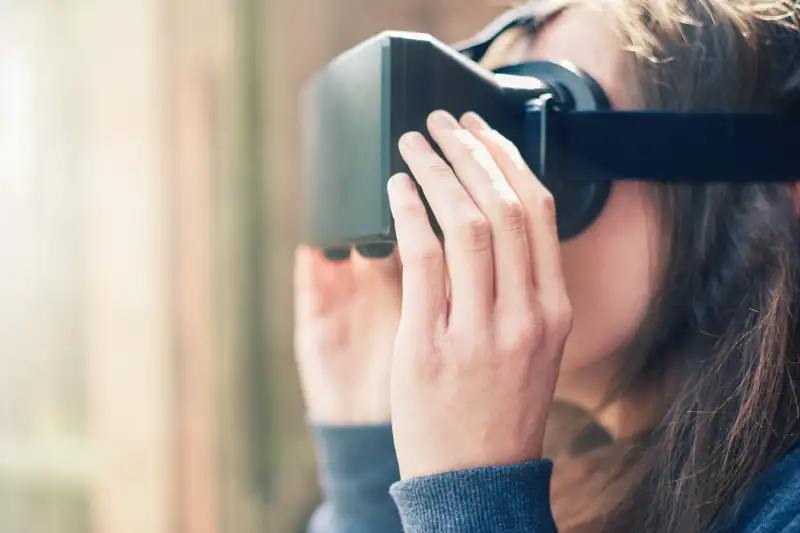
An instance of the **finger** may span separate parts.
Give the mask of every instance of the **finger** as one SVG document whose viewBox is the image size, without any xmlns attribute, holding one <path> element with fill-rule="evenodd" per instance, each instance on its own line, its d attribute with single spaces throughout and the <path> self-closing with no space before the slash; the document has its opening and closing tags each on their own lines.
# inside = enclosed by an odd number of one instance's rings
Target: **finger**
<svg viewBox="0 0 800 533">
<path fill-rule="evenodd" d="M 356 247 L 357 255 L 369 259 L 380 259 L 388 257 L 394 253 L 394 245 L 390 243 L 374 243 L 370 244 L 358 245 Z"/>
<path fill-rule="evenodd" d="M 396 245 L 392 245 L 391 254 L 384 257 L 365 257 L 360 254 L 354 254 L 351 260 L 353 265 L 354 274 L 356 278 L 361 278 L 365 276 L 372 276 L 389 280 L 392 279 L 399 279 L 401 271 L 401 266 L 396 249 Z"/>
<path fill-rule="evenodd" d="M 442 110 L 432 114 L 429 119 L 429 127 L 432 135 L 453 168 L 458 179 L 481 211 L 490 220 L 492 240 L 496 305 L 503 308 L 519 309 L 519 305 L 529 303 L 533 293 L 530 258 L 526 228 L 526 215 L 521 202 L 487 149 L 471 132 L 464 128 L 450 115 Z"/>
<path fill-rule="evenodd" d="M 327 248 L 323 250 L 324 257 L 330 261 L 343 261 L 349 259 L 352 251 L 350 247 L 335 247 L 333 248 Z"/>
<path fill-rule="evenodd" d="M 317 259 L 315 252 L 317 250 L 305 245 L 301 245 L 296 248 L 295 253 L 294 278 L 294 285 L 296 290 L 307 290 L 318 284 L 318 273 L 319 269 L 315 267 L 314 263 Z"/>
<path fill-rule="evenodd" d="M 492 245 L 488 222 L 445 161 L 436 153 L 421 134 L 415 132 L 403 136 L 400 143 L 400 151 L 420 186 L 442 230 L 444 237 L 444 246 L 452 290 L 451 309 L 454 314 L 449 319 L 459 318 L 471 323 L 485 323 L 492 311 L 494 300 L 494 269 L 492 259 Z"/>
<path fill-rule="evenodd" d="M 399 252 L 402 259 L 402 303 L 401 324 L 425 335 L 433 333 L 437 327 L 441 326 L 446 318 L 445 271 L 444 254 L 442 247 L 431 226 L 425 207 L 410 177 L 404 174 L 399 174 L 390 178 L 388 187 L 390 206 L 394 220 Z"/>
<path fill-rule="evenodd" d="M 528 216 L 527 224 L 533 270 L 534 285 L 540 296 L 549 293 L 561 296 L 565 293 L 565 289 L 556 219 L 555 203 L 552 195 L 533 173 L 525 162 L 517 148 L 497 131 L 492 129 L 476 114 L 470 113 L 464 119 L 478 139 L 485 145 L 521 201 Z"/>
<path fill-rule="evenodd" d="M 326 259 L 322 251 L 306 246 L 299 246 L 296 251 L 295 256 L 294 279 L 295 302 L 297 317 L 314 316 L 326 313 L 345 294 L 353 287 L 353 275 L 350 261 L 333 262 Z"/>
</svg>

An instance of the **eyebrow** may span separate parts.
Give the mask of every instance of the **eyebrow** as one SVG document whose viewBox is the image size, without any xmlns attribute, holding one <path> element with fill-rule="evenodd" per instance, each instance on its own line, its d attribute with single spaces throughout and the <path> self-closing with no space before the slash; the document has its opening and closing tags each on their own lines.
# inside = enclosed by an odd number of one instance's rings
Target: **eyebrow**
<svg viewBox="0 0 800 533">
<path fill-rule="evenodd" d="M 497 40 L 517 28 L 524 30 L 525 36 L 531 37 L 543 26 L 558 16 L 574 3 L 572 0 L 555 0 L 549 4 L 545 3 L 528 2 L 516 8 L 503 13 L 470 38 L 452 45 L 457 51 L 465 55 L 474 61 L 481 62 Z"/>
<path fill-rule="evenodd" d="M 532 30 L 523 26 L 517 26 L 511 28 L 500 34 L 488 48 L 479 62 L 483 67 L 492 70 L 510 63 L 512 54 L 517 51 L 519 47 L 523 42 L 527 43 L 521 55 L 523 58 L 532 45 L 531 37 L 535 34 Z"/>
</svg>

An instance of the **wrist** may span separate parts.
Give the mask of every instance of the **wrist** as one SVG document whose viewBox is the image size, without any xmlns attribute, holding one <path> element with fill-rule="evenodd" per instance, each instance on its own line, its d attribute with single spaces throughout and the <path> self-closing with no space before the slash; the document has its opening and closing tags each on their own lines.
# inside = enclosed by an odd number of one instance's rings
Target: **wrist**
<svg viewBox="0 0 800 533">
<path fill-rule="evenodd" d="M 308 403 L 307 412 L 307 417 L 312 424 L 327 426 L 368 426 L 389 424 L 391 416 L 388 406 L 371 404 L 368 402 L 344 399 L 339 396 L 322 401 Z"/>
</svg>

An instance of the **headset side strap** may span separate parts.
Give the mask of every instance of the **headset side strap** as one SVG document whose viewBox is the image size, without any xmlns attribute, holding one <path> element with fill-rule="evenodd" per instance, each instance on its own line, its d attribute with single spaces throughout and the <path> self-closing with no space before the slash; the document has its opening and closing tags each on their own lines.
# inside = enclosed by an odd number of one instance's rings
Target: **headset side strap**
<svg viewBox="0 0 800 533">
<path fill-rule="evenodd" d="M 800 162 L 797 155 L 800 121 L 783 116 L 770 114 L 628 111 L 562 111 L 548 107 L 545 112 L 530 107 L 526 119 L 526 139 L 523 154 L 537 163 L 540 156 L 546 161 L 560 153 L 557 178 L 578 181 L 619 180 L 669 181 L 692 183 L 788 181 L 800 180 Z M 545 153 L 539 154 L 544 119 L 546 122 Z M 552 166 L 548 163 L 545 171 L 552 174 Z"/>
</svg>

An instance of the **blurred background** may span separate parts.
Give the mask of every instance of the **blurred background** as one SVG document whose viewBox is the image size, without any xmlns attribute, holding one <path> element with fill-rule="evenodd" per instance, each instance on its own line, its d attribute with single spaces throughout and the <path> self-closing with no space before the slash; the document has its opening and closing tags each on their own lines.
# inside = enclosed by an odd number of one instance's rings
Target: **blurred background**
<svg viewBox="0 0 800 533">
<path fill-rule="evenodd" d="M 0 533 L 298 533 L 318 499 L 313 450 L 307 434 L 292 355 L 291 265 L 301 208 L 297 200 L 299 157 L 296 94 L 311 72 L 339 53 L 384 28 L 430 32 L 448 43 L 469 36 L 506 8 L 503 1 L 485 0 L 0 0 Z"/>
</svg>

